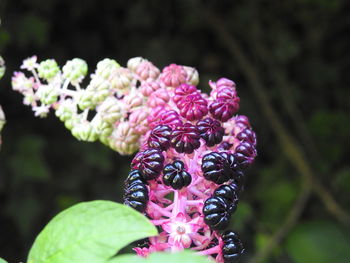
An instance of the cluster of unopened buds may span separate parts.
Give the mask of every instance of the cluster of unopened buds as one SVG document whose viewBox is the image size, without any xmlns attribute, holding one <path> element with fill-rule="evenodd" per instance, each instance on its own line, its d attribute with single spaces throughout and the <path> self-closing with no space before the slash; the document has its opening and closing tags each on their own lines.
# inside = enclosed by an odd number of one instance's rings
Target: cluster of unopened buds
<svg viewBox="0 0 350 263">
<path fill-rule="evenodd" d="M 154 92 L 167 94 L 167 101 L 151 110 L 147 119 L 150 130 L 143 136 L 140 150 L 133 159 L 130 172 L 125 182 L 124 203 L 145 214 L 159 230 L 159 235 L 142 241 L 134 249 L 138 255 L 145 256 L 156 251 L 177 251 L 188 248 L 213 258 L 218 262 L 237 262 L 244 250 L 237 233 L 227 229 L 230 225 L 231 217 L 236 210 L 240 195 L 243 189 L 244 171 L 253 162 L 256 155 L 256 137 L 246 116 L 236 114 L 239 108 L 239 99 L 234 82 L 224 77 L 215 82 L 209 82 L 211 89 L 210 97 L 198 90 L 195 83 L 188 82 L 188 71 L 182 66 L 173 64 L 165 68 L 158 79 L 149 84 L 162 86 Z"/>
<path fill-rule="evenodd" d="M 36 116 L 45 117 L 52 108 L 56 115 L 72 133 L 79 140 L 92 142 L 98 140 L 123 155 L 130 155 L 138 150 L 143 140 L 142 136 L 150 129 L 148 117 L 151 111 L 167 104 L 170 100 L 170 92 L 168 92 L 168 83 L 161 81 L 168 77 L 172 67 L 162 72 L 149 61 L 140 57 L 133 58 L 128 61 L 126 68 L 122 67 L 113 59 L 105 59 L 99 62 L 95 71 L 91 76 L 90 82 L 83 88 L 84 79 L 88 71 L 87 63 L 83 60 L 78 58 L 69 61 L 60 69 L 56 61 L 51 58 L 38 63 L 37 57 L 33 56 L 24 61 L 21 68 L 29 71 L 33 75 L 27 78 L 23 72 L 15 72 L 12 79 L 12 88 L 24 95 L 24 104 L 31 106 Z M 169 79 L 172 85 L 177 85 L 176 80 L 196 85 L 198 81 L 198 72 L 193 68 L 182 66 L 183 73 L 181 77 L 185 79 L 175 80 Z"/>
</svg>

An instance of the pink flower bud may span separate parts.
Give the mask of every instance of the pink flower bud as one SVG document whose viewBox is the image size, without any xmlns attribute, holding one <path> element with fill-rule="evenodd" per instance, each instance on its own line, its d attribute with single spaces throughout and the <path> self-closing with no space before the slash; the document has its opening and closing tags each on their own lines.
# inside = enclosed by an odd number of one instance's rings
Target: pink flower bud
<svg viewBox="0 0 350 263">
<path fill-rule="evenodd" d="M 168 91 L 166 89 L 162 88 L 157 90 L 151 94 L 147 101 L 147 105 L 152 108 L 154 108 L 158 106 L 166 105 L 169 102 L 170 98 Z"/>
<path fill-rule="evenodd" d="M 143 95 L 147 97 L 151 95 L 152 93 L 161 88 L 161 84 L 159 82 L 155 81 L 146 81 L 141 83 L 140 90 Z"/>
<path fill-rule="evenodd" d="M 186 83 L 187 75 L 186 71 L 183 66 L 181 66 L 174 64 L 170 64 L 170 65 L 164 68 L 160 77 L 161 80 L 166 86 L 175 87 L 179 86 L 181 84 Z"/>
<path fill-rule="evenodd" d="M 159 76 L 160 72 L 158 68 L 154 66 L 151 62 L 147 61 L 143 61 L 137 66 L 135 72 L 141 80 L 145 80 L 143 81 L 150 80 L 155 80 Z"/>
</svg>

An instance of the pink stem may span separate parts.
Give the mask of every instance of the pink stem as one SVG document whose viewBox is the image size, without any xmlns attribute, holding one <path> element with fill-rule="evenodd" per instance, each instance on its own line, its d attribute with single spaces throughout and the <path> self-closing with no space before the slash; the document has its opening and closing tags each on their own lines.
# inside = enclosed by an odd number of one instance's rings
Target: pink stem
<svg viewBox="0 0 350 263">
<path fill-rule="evenodd" d="M 198 252 L 199 255 L 209 255 L 216 254 L 221 252 L 221 247 L 218 245 L 209 249 Z"/>
<path fill-rule="evenodd" d="M 149 204 L 156 210 L 162 214 L 162 215 L 170 218 L 173 215 L 170 212 L 156 204 L 150 201 Z"/>
</svg>

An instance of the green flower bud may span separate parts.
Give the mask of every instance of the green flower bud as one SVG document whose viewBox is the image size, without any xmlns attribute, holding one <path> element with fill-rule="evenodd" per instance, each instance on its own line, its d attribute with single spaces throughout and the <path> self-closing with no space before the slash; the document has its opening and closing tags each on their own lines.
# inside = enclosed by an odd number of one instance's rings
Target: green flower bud
<svg viewBox="0 0 350 263">
<path fill-rule="evenodd" d="M 91 123 L 93 127 L 93 128 L 97 134 L 99 134 L 100 139 L 106 137 L 110 136 L 113 130 L 113 128 L 112 124 L 106 122 L 101 119 L 99 115 L 97 115 Z"/>
<path fill-rule="evenodd" d="M 136 57 L 129 59 L 127 63 L 127 68 L 131 70 L 131 71 L 135 73 L 138 66 L 145 61 L 147 61 L 147 60 L 141 57 Z"/>
<path fill-rule="evenodd" d="M 111 84 L 111 88 L 123 92 L 121 93 L 126 93 L 130 89 L 133 78 L 133 76 L 130 70 L 125 68 L 118 68 L 112 72 L 110 76 L 109 81 Z"/>
<path fill-rule="evenodd" d="M 135 152 L 139 147 L 139 141 L 140 135 L 136 134 L 134 129 L 132 128 L 128 122 L 120 122 L 109 138 L 109 144 L 110 148 L 118 152 L 123 155 L 129 155 Z"/>
<path fill-rule="evenodd" d="M 78 94 L 78 105 L 81 110 L 90 109 L 92 109 L 96 107 L 96 100 L 95 95 L 96 97 L 96 92 L 91 91 L 87 90 L 80 90 Z"/>
<path fill-rule="evenodd" d="M 98 138 L 98 134 L 94 131 L 93 127 L 90 122 L 86 121 L 82 122 L 81 122 L 75 125 L 74 126 L 71 131 L 74 137 L 76 137 L 78 140 L 92 142 L 97 140 Z"/>
<path fill-rule="evenodd" d="M 72 59 L 74 60 L 69 60 L 63 67 L 63 76 L 67 79 L 68 79 L 72 82 L 80 82 L 86 75 L 88 71 L 88 67 L 87 64 L 84 60 L 77 58 Z"/>
<path fill-rule="evenodd" d="M 112 124 L 119 120 L 123 117 L 124 114 L 123 105 L 120 101 L 113 97 L 107 97 L 99 107 L 98 105 L 97 111 L 101 116 L 102 120 L 111 124 Z"/>
<path fill-rule="evenodd" d="M 73 101 L 72 99 L 67 99 L 62 101 L 58 104 L 58 105 L 56 109 L 55 114 L 60 120 L 65 122 L 66 121 L 70 119 L 75 114 L 76 114 L 77 109 L 76 105 Z"/>
<path fill-rule="evenodd" d="M 112 59 L 105 58 L 105 59 L 99 62 L 98 61 L 97 67 L 95 73 L 98 76 L 104 79 L 108 79 L 112 71 L 121 66 L 114 60 Z"/>
<path fill-rule="evenodd" d="M 41 85 L 36 92 L 36 95 L 40 100 L 43 104 L 52 104 L 57 101 L 59 94 L 55 87 L 51 85 Z"/>
<path fill-rule="evenodd" d="M 46 60 L 41 62 L 39 66 L 38 71 L 39 77 L 44 79 L 48 81 L 55 77 L 58 74 L 60 70 L 57 64 L 57 62 L 53 59 L 48 59 Z"/>
</svg>

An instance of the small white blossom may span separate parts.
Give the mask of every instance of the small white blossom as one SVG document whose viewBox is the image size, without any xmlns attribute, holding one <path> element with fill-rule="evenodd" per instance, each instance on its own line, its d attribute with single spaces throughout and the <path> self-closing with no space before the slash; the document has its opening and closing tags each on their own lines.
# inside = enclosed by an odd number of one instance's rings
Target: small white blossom
<svg viewBox="0 0 350 263">
<path fill-rule="evenodd" d="M 28 69 L 26 70 L 31 71 L 35 69 L 36 68 L 38 68 L 39 64 L 37 62 L 37 56 L 33 55 L 35 56 L 30 57 L 23 61 L 23 62 L 20 68 L 23 69 Z"/>
<path fill-rule="evenodd" d="M 50 106 L 48 105 L 43 105 L 39 106 L 34 106 L 33 108 L 34 113 L 35 111 L 35 116 L 46 117 L 49 112 Z"/>
</svg>

